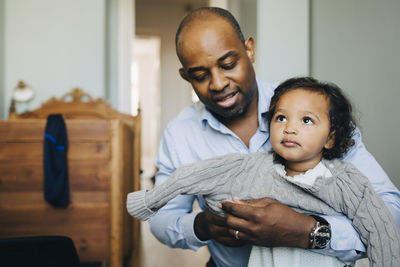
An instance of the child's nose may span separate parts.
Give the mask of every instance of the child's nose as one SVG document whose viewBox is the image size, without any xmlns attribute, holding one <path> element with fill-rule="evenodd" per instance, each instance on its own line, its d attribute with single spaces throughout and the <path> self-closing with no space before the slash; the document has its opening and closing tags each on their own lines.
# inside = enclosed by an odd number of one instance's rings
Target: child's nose
<svg viewBox="0 0 400 267">
<path fill-rule="evenodd" d="M 286 125 L 285 130 L 284 128 L 284 133 L 287 134 L 295 134 L 297 133 L 297 129 L 295 125 L 292 123 L 288 122 Z"/>
</svg>

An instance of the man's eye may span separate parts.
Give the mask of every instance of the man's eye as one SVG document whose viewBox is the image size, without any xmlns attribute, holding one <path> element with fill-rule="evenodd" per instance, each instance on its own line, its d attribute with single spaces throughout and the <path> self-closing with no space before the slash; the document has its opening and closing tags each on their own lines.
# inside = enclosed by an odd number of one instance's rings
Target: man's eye
<svg viewBox="0 0 400 267">
<path fill-rule="evenodd" d="M 278 115 L 277 117 L 276 115 L 276 121 L 281 122 L 285 122 L 286 121 L 286 117 L 282 115 Z"/>
<path fill-rule="evenodd" d="M 221 67 L 222 68 L 226 70 L 230 70 L 234 68 L 236 65 L 236 61 L 232 62 L 231 62 L 223 64 Z"/>
<path fill-rule="evenodd" d="M 313 124 L 313 120 L 311 118 L 307 117 L 303 118 L 303 123 L 308 124 Z"/>
<path fill-rule="evenodd" d="M 205 80 L 207 76 L 207 73 L 203 73 L 199 74 L 193 74 L 189 76 L 194 80 L 198 82 L 201 82 Z"/>
</svg>

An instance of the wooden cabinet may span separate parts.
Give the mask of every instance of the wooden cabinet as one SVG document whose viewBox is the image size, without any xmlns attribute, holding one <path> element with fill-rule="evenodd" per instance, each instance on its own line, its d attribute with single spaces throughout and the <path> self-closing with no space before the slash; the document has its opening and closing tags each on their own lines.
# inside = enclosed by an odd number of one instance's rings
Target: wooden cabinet
<svg viewBox="0 0 400 267">
<path fill-rule="evenodd" d="M 111 267 L 123 266 L 123 262 L 130 262 L 129 266 L 139 266 L 138 254 L 140 235 L 140 223 L 126 212 L 126 197 L 128 192 L 140 189 L 140 117 L 130 116 L 111 111 L 102 116 L 87 116 L 86 112 L 79 111 L 84 115 L 82 119 L 77 112 L 72 118 L 66 109 L 60 108 L 57 113 L 62 113 L 65 118 L 69 145 L 67 151 L 68 171 L 71 203 L 65 208 L 55 208 L 45 201 L 43 195 L 43 142 L 47 113 L 37 116 L 19 117 L 14 114 L 14 118 L 0 122 L 0 238 L 49 235 L 63 235 L 72 238 L 82 262 L 104 261 L 109 262 Z M 77 109 L 72 108 L 76 113 Z"/>
</svg>

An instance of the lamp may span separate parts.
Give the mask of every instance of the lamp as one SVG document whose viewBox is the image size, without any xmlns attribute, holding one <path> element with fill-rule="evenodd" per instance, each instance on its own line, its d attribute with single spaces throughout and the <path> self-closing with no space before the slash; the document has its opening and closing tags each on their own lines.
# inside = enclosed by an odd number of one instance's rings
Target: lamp
<svg viewBox="0 0 400 267">
<path fill-rule="evenodd" d="M 34 96 L 34 92 L 32 88 L 26 84 L 25 83 L 24 81 L 20 80 L 17 85 L 14 89 L 12 93 L 11 103 L 9 111 L 10 112 L 10 116 L 15 113 L 16 113 L 16 102 L 19 103 L 26 103 L 33 99 Z"/>
<path fill-rule="evenodd" d="M 12 97 L 15 101 L 20 102 L 27 102 L 31 100 L 34 96 L 34 92 L 32 88 L 25 84 L 24 81 L 20 80 L 15 88 L 14 88 Z"/>
</svg>

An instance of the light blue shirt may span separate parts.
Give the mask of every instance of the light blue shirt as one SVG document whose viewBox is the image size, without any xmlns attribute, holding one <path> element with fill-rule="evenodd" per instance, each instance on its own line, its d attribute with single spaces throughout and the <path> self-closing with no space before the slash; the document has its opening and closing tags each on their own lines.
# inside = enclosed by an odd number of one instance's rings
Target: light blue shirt
<svg viewBox="0 0 400 267">
<path fill-rule="evenodd" d="M 221 123 L 206 109 L 202 103 L 198 102 L 182 110 L 180 114 L 168 124 L 161 140 L 158 155 L 156 161 L 159 171 L 156 176 L 156 185 L 163 183 L 179 166 L 230 153 L 250 153 L 260 151 L 271 150 L 268 129 L 264 116 L 269 106 L 276 84 L 257 81 L 259 94 L 258 109 L 259 128 L 250 141 L 249 148 L 244 144 L 238 136 Z M 247 266 L 251 249 L 250 245 L 237 248 L 226 247 L 213 240 L 202 241 L 197 238 L 194 232 L 194 220 L 199 211 L 193 212 L 193 203 L 197 199 L 201 208 L 205 209 L 204 199 L 200 196 L 181 195 L 172 200 L 150 219 L 151 232 L 163 243 L 171 247 L 196 250 L 202 246 L 208 245 L 211 255 L 217 266 L 236 267 Z M 355 136 L 356 143 L 343 159 L 352 163 L 365 175 L 369 178 L 374 188 L 384 201 L 392 213 L 399 228 L 400 228 L 400 193 L 371 154 L 366 149 L 361 140 L 361 135 L 358 130 Z M 316 252 L 337 257 L 343 261 L 354 261 L 363 255 L 355 251 L 365 252 L 365 248 L 360 239 L 350 220 L 342 216 L 324 216 L 330 224 L 332 229 L 332 238 L 329 247 L 324 250 L 315 250 Z"/>
</svg>

